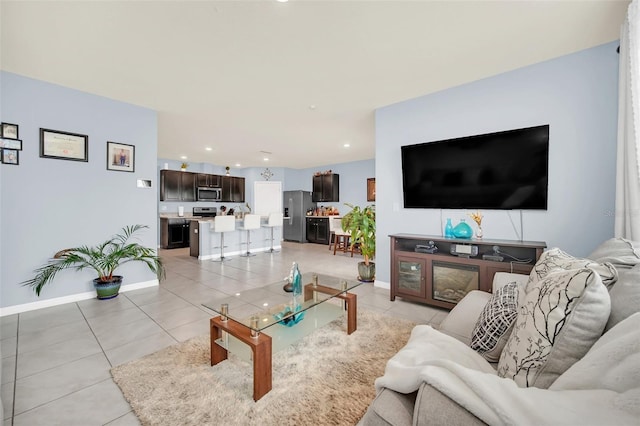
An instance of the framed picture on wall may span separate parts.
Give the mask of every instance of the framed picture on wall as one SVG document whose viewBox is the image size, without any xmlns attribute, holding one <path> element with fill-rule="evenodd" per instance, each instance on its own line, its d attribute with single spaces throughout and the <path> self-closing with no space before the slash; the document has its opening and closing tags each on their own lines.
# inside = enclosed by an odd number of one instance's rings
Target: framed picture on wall
<svg viewBox="0 0 640 426">
<path fill-rule="evenodd" d="M 135 146 L 113 142 L 107 142 L 107 170 L 130 172 L 134 172 L 135 160 Z"/>
<path fill-rule="evenodd" d="M 22 150 L 22 140 L 17 139 L 1 138 L 0 139 L 0 148 L 14 149 L 18 150 Z"/>
<path fill-rule="evenodd" d="M 40 131 L 40 157 L 88 162 L 88 136 L 86 135 L 65 132 L 41 128 Z"/>
<path fill-rule="evenodd" d="M 1 137 L 3 138 L 14 139 L 18 139 L 18 126 L 17 124 L 7 123 L 3 122 L 2 124 L 1 122 Z"/>
<path fill-rule="evenodd" d="M 18 165 L 19 163 L 19 151 L 14 149 L 8 149 L 4 148 L 0 151 L 2 151 L 1 156 L 1 160 L 2 164 L 7 164 Z"/>
<path fill-rule="evenodd" d="M 375 201 L 375 178 L 368 178 L 367 181 L 367 201 Z"/>
</svg>

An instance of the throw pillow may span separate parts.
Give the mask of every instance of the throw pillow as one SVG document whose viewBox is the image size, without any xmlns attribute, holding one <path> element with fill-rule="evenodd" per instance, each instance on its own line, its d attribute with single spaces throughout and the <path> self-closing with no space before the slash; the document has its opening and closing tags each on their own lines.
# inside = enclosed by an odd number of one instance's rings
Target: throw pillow
<svg viewBox="0 0 640 426">
<path fill-rule="evenodd" d="M 534 386 L 540 388 L 547 388 L 567 369 L 584 356 L 601 335 L 610 314 L 610 301 L 608 292 L 599 275 L 589 267 L 580 269 L 556 271 L 548 274 L 541 280 L 528 282 L 525 288 L 520 290 L 521 295 L 515 326 L 500 357 L 497 371 L 499 376 L 511 378 L 521 387 Z"/>
<path fill-rule="evenodd" d="M 496 291 L 487 303 L 480 315 L 472 333 L 471 343 L 470 346 L 484 357 L 488 362 L 498 362 L 502 351 L 507 341 L 510 334 L 517 315 L 517 304 L 518 286 L 516 282 L 510 282 Z"/>
<path fill-rule="evenodd" d="M 557 271 L 585 268 L 590 268 L 599 274 L 604 285 L 608 288 L 616 282 L 617 278 L 617 269 L 609 262 L 599 263 L 590 259 L 577 258 L 566 253 L 558 248 L 554 248 L 542 253 L 532 270 L 529 277 L 529 283 L 543 279 L 550 273 Z"/>
</svg>

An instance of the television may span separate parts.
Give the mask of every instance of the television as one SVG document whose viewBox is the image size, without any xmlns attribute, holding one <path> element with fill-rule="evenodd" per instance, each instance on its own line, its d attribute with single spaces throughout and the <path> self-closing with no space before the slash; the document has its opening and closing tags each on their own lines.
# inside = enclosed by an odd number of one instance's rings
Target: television
<svg viewBox="0 0 640 426">
<path fill-rule="evenodd" d="M 411 145 L 401 147 L 404 208 L 481 209 L 520 209 L 547 210 L 548 185 L 549 125 L 538 126 Z"/>
</svg>

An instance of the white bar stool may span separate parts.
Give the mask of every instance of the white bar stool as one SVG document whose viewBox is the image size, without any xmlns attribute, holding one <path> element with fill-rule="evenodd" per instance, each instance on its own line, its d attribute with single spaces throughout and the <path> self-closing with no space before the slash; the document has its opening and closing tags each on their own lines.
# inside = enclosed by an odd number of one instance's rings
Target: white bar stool
<svg viewBox="0 0 640 426">
<path fill-rule="evenodd" d="M 271 243 L 269 252 L 272 253 L 279 252 L 276 250 L 274 250 L 273 244 L 274 240 L 273 231 L 275 227 L 283 227 L 283 213 L 271 213 L 268 217 L 268 223 L 263 226 L 270 228 L 270 239 Z"/>
<path fill-rule="evenodd" d="M 251 245 L 250 236 L 251 230 L 259 229 L 261 226 L 261 219 L 260 215 L 254 214 L 245 214 L 244 217 L 243 227 L 239 227 L 240 230 L 247 231 L 247 238 L 246 242 L 247 246 L 247 252 L 240 255 L 244 257 L 255 256 L 255 254 L 250 252 L 250 243 Z"/>
<path fill-rule="evenodd" d="M 331 251 L 335 242 L 335 232 L 337 228 L 341 229 L 341 218 L 337 218 L 329 217 L 329 229 L 330 233 L 329 238 L 329 251 Z M 340 221 L 338 222 L 336 224 L 336 221 Z"/>
<path fill-rule="evenodd" d="M 213 225 L 212 223 L 211 228 L 212 232 L 220 233 L 220 260 L 216 259 L 214 260 L 222 262 L 229 259 L 224 256 L 224 232 L 230 232 L 235 230 L 235 218 L 233 215 L 225 216 L 218 215 L 214 217 Z"/>
</svg>

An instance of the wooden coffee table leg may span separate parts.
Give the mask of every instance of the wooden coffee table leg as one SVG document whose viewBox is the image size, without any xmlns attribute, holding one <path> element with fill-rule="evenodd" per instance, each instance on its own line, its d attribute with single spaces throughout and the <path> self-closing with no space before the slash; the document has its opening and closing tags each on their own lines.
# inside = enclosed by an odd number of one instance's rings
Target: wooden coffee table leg
<svg viewBox="0 0 640 426">
<path fill-rule="evenodd" d="M 221 317 L 210 318 L 210 334 L 211 356 L 211 366 L 215 365 L 227 359 L 228 358 L 228 354 L 227 350 L 222 347 L 214 342 L 218 339 L 222 337 L 222 329 L 216 324 L 220 324 L 221 320 Z"/>
<path fill-rule="evenodd" d="M 253 372 L 254 376 L 253 381 L 253 395 L 254 401 L 257 401 L 272 389 L 272 344 L 270 336 L 264 336 L 269 338 L 267 339 L 263 339 L 254 345 L 250 345 L 253 352 Z"/>
<path fill-rule="evenodd" d="M 357 294 L 345 293 L 339 297 L 346 301 L 347 309 L 347 334 L 352 334 L 357 328 Z"/>
<path fill-rule="evenodd" d="M 228 351 L 219 345 L 214 341 L 222 336 L 222 331 L 225 331 L 250 347 L 253 353 L 253 399 L 257 401 L 272 389 L 272 341 L 271 337 L 261 332 L 257 337 L 251 337 L 251 330 L 246 326 L 232 320 L 222 321 L 220 316 L 210 319 L 211 329 L 211 365 L 215 365 L 228 358 Z"/>
</svg>

